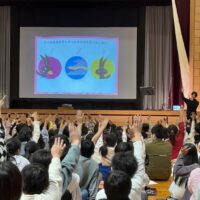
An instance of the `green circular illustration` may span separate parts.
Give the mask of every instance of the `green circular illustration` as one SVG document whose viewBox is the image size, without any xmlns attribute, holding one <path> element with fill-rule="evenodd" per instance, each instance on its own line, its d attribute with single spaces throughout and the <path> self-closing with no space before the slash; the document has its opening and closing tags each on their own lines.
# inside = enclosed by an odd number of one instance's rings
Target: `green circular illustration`
<svg viewBox="0 0 200 200">
<path fill-rule="evenodd" d="M 114 65 L 111 59 L 103 58 L 99 58 L 95 60 L 94 61 L 91 65 L 91 73 L 94 78 L 99 79 L 106 79 L 110 78 L 110 77 L 113 73 L 115 69 Z"/>
</svg>

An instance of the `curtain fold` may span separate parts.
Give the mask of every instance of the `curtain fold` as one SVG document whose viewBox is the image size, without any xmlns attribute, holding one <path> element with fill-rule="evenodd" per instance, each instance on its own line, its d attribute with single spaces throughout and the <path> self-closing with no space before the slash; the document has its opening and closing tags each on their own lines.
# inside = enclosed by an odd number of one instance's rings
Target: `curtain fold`
<svg viewBox="0 0 200 200">
<path fill-rule="evenodd" d="M 172 84 L 170 95 L 170 101 L 171 105 L 178 104 L 180 105 L 184 103 L 183 102 L 181 95 L 182 83 L 181 78 L 182 80 L 180 69 L 180 65 L 178 57 L 178 52 L 176 38 L 175 34 L 175 30 L 173 30 L 173 54 L 173 64 L 172 81 L 171 86 Z M 180 23 L 181 32 L 183 39 L 184 44 L 187 56 L 188 58 L 189 52 L 189 37 L 190 17 L 190 0 L 176 0 L 176 5 L 179 23 Z"/>
<path fill-rule="evenodd" d="M 171 6 L 160 7 L 152 6 L 150 7 L 146 7 L 146 14 L 145 37 L 145 56 L 144 79 L 144 86 L 151 86 L 155 88 L 155 96 L 146 96 L 144 99 L 143 109 L 167 109 L 168 107 L 170 87 L 170 82 L 172 66 L 172 10 Z"/>
<path fill-rule="evenodd" d="M 6 101 L 4 107 L 9 107 L 9 102 L 10 84 L 10 7 L 6 6 L 0 6 L 0 98 L 5 95 L 7 95 Z"/>
<path fill-rule="evenodd" d="M 179 60 L 181 76 L 183 89 L 184 89 L 184 95 L 187 96 L 191 90 L 190 73 L 189 63 L 183 39 L 181 29 L 179 20 L 177 11 L 176 4 L 175 0 L 172 0 L 173 15 L 175 31 L 177 47 Z"/>
</svg>

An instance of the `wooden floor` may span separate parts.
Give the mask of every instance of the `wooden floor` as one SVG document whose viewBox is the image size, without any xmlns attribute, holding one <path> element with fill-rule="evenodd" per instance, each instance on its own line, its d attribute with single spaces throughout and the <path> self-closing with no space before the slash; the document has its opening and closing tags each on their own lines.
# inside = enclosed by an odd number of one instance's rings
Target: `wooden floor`
<svg viewBox="0 0 200 200">
<path fill-rule="evenodd" d="M 155 185 L 151 185 L 150 187 L 152 188 L 156 188 L 157 190 L 157 196 L 153 196 L 148 198 L 148 200 L 164 200 L 169 196 L 170 196 L 169 192 L 168 190 L 172 180 L 172 179 L 171 177 L 169 181 L 157 181 L 159 182 L 155 181 L 159 184 Z"/>
</svg>

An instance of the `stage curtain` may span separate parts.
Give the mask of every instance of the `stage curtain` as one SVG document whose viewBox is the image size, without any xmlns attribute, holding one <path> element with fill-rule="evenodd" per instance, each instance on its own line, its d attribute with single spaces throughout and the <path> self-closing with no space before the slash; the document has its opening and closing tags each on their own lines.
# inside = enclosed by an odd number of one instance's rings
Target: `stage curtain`
<svg viewBox="0 0 200 200">
<path fill-rule="evenodd" d="M 144 86 L 153 86 L 155 89 L 155 95 L 151 97 L 146 96 L 144 99 L 143 108 L 146 109 L 167 109 L 168 107 L 170 83 L 172 64 L 172 29 L 173 25 L 172 10 L 171 6 L 166 6 L 164 7 L 160 6 L 156 7 L 152 6 L 150 7 L 146 7 L 146 14 L 145 37 L 145 56 L 144 79 Z"/>
<path fill-rule="evenodd" d="M 10 7 L 6 6 L 0 6 L 0 98 L 4 95 L 6 94 L 7 95 L 6 102 L 4 106 L 7 107 L 9 107 L 9 100 L 10 82 Z"/>
<path fill-rule="evenodd" d="M 170 101 L 171 105 L 178 104 L 180 105 L 183 104 L 183 101 L 181 97 L 182 81 L 183 80 L 184 81 L 181 76 L 179 59 L 177 47 L 177 45 L 175 33 L 175 28 L 173 24 L 173 64 L 172 73 L 171 84 Z M 181 33 L 183 40 L 186 53 L 188 59 L 189 51 L 189 37 L 190 17 L 190 0 L 176 0 L 176 5 L 179 23 L 180 23 Z M 186 94 L 187 96 L 189 95 L 187 94 Z"/>
</svg>

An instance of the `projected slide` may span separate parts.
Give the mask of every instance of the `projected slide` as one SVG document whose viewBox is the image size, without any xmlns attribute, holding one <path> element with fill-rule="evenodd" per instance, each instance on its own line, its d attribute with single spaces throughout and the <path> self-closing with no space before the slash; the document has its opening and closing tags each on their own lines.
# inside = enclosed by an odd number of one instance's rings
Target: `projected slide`
<svg viewBox="0 0 200 200">
<path fill-rule="evenodd" d="M 75 36 L 48 36 L 50 37 L 35 36 L 35 64 L 34 87 L 34 94 L 62 94 L 85 95 L 118 95 L 118 47 L 119 39 L 115 37 Z"/>
</svg>

